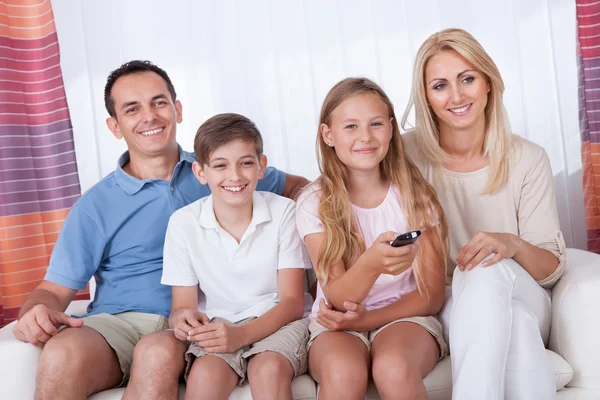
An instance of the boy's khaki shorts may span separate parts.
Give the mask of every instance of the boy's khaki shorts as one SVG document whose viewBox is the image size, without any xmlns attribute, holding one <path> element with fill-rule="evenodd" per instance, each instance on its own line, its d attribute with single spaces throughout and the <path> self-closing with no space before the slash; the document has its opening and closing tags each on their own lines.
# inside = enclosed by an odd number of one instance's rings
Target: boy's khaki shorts
<svg viewBox="0 0 600 400">
<path fill-rule="evenodd" d="M 439 348 L 439 358 L 440 360 L 448 354 L 448 347 L 444 340 L 443 336 L 442 325 L 436 318 L 432 316 L 426 317 L 412 317 L 399 319 L 391 322 L 377 329 L 368 332 L 344 331 L 359 338 L 365 345 L 369 351 L 376 336 L 386 328 L 394 324 L 402 322 L 407 322 L 414 323 L 422 327 L 433 336 L 437 343 Z M 315 320 L 311 320 L 309 326 L 310 338 L 307 345 L 309 351 L 310 347 L 315 339 L 321 334 L 330 331 Z"/>
<path fill-rule="evenodd" d="M 141 338 L 146 335 L 155 332 L 168 328 L 168 318 L 162 315 L 134 312 L 125 312 L 112 315 L 104 313 L 83 317 L 84 325 L 93 329 L 100 333 L 115 352 L 118 358 L 123 375 L 123 380 L 119 386 L 125 385 L 129 378 L 130 369 L 133 358 L 133 354 L 134 348 Z"/>
<path fill-rule="evenodd" d="M 271 351 L 283 355 L 290 363 L 294 372 L 294 377 L 304 374 L 307 370 L 307 342 L 309 338 L 308 330 L 309 318 L 305 318 L 290 323 L 271 335 L 249 346 L 247 346 L 233 353 L 206 353 L 203 348 L 192 342 L 185 356 L 186 360 L 186 366 L 184 375 L 186 382 L 189 375 L 194 361 L 198 358 L 208 355 L 212 355 L 222 359 L 235 371 L 239 378 L 238 385 L 242 386 L 246 379 L 248 363 L 248 359 L 254 355 L 264 352 Z M 256 318 L 253 317 L 245 319 L 234 324 L 224 319 L 216 317 L 211 322 L 223 322 L 227 324 L 238 326 L 249 322 Z"/>
</svg>

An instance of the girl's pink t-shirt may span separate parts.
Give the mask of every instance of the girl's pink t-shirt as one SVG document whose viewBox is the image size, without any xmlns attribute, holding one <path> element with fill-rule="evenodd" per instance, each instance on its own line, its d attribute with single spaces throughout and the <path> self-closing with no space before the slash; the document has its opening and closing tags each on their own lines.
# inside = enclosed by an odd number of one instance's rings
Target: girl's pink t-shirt
<svg viewBox="0 0 600 400">
<path fill-rule="evenodd" d="M 352 212 L 364 239 L 367 249 L 371 246 L 377 237 L 384 232 L 391 231 L 398 233 L 404 233 L 410 230 L 404 213 L 400 205 L 400 194 L 395 186 L 391 185 L 387 195 L 380 205 L 371 209 L 362 208 L 352 205 Z M 369 310 L 381 308 L 394 302 L 404 295 L 414 291 L 417 287 L 412 268 L 396 276 L 385 274 L 380 275 L 362 304 Z M 312 188 L 306 190 L 296 202 L 296 226 L 302 241 L 309 234 L 324 232 L 324 228 L 318 214 L 318 206 L 321 194 L 320 187 L 315 183 Z M 326 299 L 319 283 L 317 289 L 317 296 L 312 309 L 311 318 L 316 318 L 319 307 L 320 299 Z"/>
</svg>

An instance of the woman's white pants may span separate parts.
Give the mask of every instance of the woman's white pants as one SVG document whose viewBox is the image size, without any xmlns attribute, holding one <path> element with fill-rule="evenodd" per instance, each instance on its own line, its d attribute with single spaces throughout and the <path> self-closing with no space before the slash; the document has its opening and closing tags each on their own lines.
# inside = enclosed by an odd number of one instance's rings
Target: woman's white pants
<svg viewBox="0 0 600 400">
<path fill-rule="evenodd" d="M 544 347 L 549 335 L 551 316 L 551 300 L 548 291 L 539 286 L 529 273 L 512 259 L 506 259 L 489 267 L 477 267 L 470 271 L 461 271 L 456 267 L 453 277 L 452 296 L 448 298 L 440 316 L 450 348 L 453 374 L 453 400 L 550 400 L 556 397 L 553 371 Z"/>
</svg>

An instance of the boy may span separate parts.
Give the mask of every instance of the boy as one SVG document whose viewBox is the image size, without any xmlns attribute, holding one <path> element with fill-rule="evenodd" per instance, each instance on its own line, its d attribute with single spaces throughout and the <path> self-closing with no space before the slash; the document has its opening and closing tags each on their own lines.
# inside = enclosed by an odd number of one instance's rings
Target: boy
<svg viewBox="0 0 600 400">
<path fill-rule="evenodd" d="M 219 114 L 206 121 L 198 130 L 194 145 L 197 160 L 192 166 L 194 174 L 200 182 L 209 186 L 212 194 L 175 212 L 170 220 L 165 241 L 162 283 L 172 286 L 172 311 L 168 324 L 178 339 L 192 342 L 185 356 L 187 364 L 184 375 L 187 381 L 187 395 L 191 398 L 228 398 L 236 385 L 242 385 L 248 377 L 253 398 L 292 398 L 291 383 L 293 377 L 305 373 L 307 365 L 306 344 L 308 337 L 308 321 L 302 318 L 310 309 L 310 296 L 304 292 L 304 269 L 311 266 L 296 230 L 294 201 L 269 193 L 254 191 L 266 168 L 267 159 L 262 153 L 262 138 L 254 123 L 239 114 Z"/>
</svg>

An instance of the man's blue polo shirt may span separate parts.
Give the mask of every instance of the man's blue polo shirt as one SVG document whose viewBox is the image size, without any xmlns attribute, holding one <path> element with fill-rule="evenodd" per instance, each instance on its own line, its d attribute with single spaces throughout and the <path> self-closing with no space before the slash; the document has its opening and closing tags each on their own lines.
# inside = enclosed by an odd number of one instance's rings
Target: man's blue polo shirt
<svg viewBox="0 0 600 400">
<path fill-rule="evenodd" d="M 53 251 L 45 279 L 54 283 L 77 290 L 84 289 L 93 275 L 97 284 L 95 299 L 88 307 L 88 315 L 103 313 L 113 314 L 128 311 L 158 314 L 168 316 L 171 308 L 171 288 L 160 283 L 162 273 L 164 240 L 169 219 L 174 211 L 210 194 L 208 186 L 200 183 L 193 174 L 191 166 L 196 156 L 179 148 L 180 159 L 175 168 L 170 182 L 152 179 L 139 180 L 126 173 L 122 167 L 129 162 L 129 152 L 124 153 L 119 160 L 117 169 L 89 190 L 74 204 L 65 221 Z M 282 195 L 285 185 L 285 173 L 274 168 L 268 168 L 264 177 L 258 184 L 257 190 L 268 191 Z"/>
</svg>

